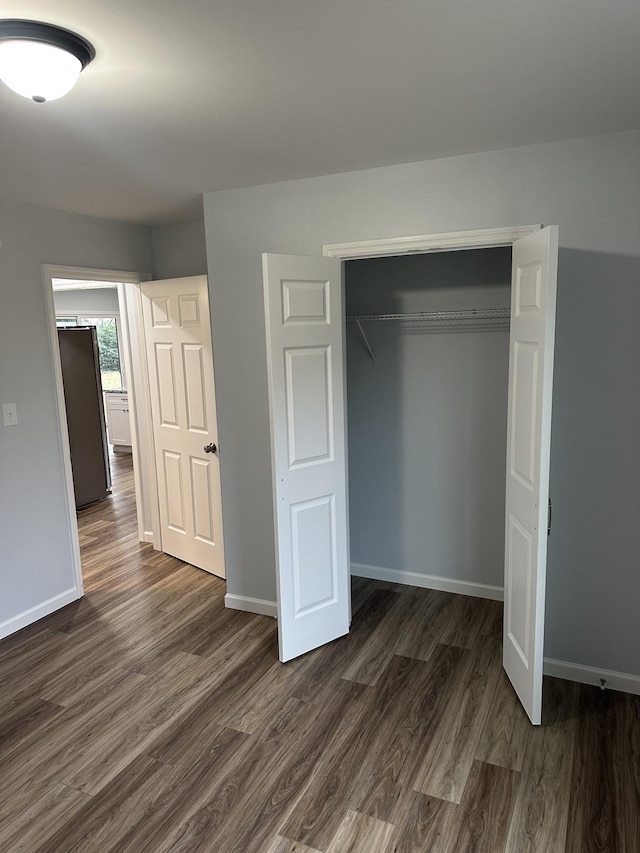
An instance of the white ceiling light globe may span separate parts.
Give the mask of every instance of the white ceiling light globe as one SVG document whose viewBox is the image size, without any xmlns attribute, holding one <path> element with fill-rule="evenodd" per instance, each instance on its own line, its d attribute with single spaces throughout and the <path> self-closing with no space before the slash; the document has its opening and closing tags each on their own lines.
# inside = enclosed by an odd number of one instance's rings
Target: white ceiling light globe
<svg viewBox="0 0 640 853">
<path fill-rule="evenodd" d="M 68 93 L 76 83 L 82 69 L 82 64 L 79 59 L 61 48 L 40 42 L 24 40 L 0 42 L 0 77 L 7 86 L 20 95 L 40 102 L 54 100 Z"/>
<path fill-rule="evenodd" d="M 20 95 L 38 102 L 58 99 L 69 92 L 77 82 L 80 72 L 95 58 L 95 49 L 87 40 L 73 32 L 56 26 L 32 20 L 0 19 L 0 78 L 7 86 Z"/>
</svg>

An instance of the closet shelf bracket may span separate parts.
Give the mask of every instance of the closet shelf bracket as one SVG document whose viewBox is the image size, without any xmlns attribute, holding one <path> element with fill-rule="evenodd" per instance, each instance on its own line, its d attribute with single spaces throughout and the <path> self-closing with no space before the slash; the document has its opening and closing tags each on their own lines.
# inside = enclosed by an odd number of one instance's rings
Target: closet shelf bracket
<svg viewBox="0 0 640 853">
<path fill-rule="evenodd" d="M 360 320 L 359 318 L 353 318 L 353 322 L 354 322 L 359 333 L 363 343 L 372 361 L 375 365 L 375 355 L 371 347 Z"/>
</svg>

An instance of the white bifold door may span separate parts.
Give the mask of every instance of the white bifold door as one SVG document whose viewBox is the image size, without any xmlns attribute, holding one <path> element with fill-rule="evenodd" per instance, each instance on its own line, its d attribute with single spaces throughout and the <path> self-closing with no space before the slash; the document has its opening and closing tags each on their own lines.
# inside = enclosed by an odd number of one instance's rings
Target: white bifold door
<svg viewBox="0 0 640 853">
<path fill-rule="evenodd" d="M 225 576 L 222 530 L 221 495 L 213 364 L 207 281 L 205 275 L 187 278 L 148 282 L 141 286 L 153 429 L 162 550 L 184 561 L 221 577 Z"/>
<path fill-rule="evenodd" d="M 508 676 L 532 722 L 537 725 L 541 722 L 546 571 L 548 525 L 550 521 L 549 476 L 558 240 L 558 227 L 553 225 L 518 240 L 513 244 L 512 263 L 509 383 L 508 402 L 505 555 L 505 591 L 503 642 L 503 663 Z"/>
<path fill-rule="evenodd" d="M 350 574 L 348 536 L 343 288 L 340 263 L 337 259 L 267 254 L 263 257 L 276 543 L 280 659 L 284 662 L 348 632 L 350 619 Z M 504 666 L 532 723 L 540 723 L 542 684 L 547 517 L 558 229 L 551 226 L 513 243 L 512 309 L 510 351 L 505 552 Z"/>
<path fill-rule="evenodd" d="M 272 456 L 277 559 L 278 623 L 280 658 L 284 662 L 347 633 L 350 625 L 350 572 L 348 547 L 343 298 L 340 261 L 335 259 L 268 254 L 263 256 L 271 422 Z"/>
</svg>

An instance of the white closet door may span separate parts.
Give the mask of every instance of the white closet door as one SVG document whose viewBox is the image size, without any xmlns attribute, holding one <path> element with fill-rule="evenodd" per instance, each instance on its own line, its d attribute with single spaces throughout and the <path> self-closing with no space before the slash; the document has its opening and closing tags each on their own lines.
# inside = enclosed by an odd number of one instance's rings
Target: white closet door
<svg viewBox="0 0 640 853">
<path fill-rule="evenodd" d="M 350 576 L 349 572 L 344 390 L 344 326 L 342 302 L 341 261 L 328 258 L 264 254 L 263 259 L 276 540 L 279 644 L 281 661 L 288 660 L 348 633 L 350 620 Z"/>
<path fill-rule="evenodd" d="M 505 576 L 505 596 L 503 658 L 504 667 L 532 723 L 537 724 L 541 721 L 549 471 L 558 239 L 558 228 L 552 225 L 513 243 L 507 454 Z"/>
</svg>

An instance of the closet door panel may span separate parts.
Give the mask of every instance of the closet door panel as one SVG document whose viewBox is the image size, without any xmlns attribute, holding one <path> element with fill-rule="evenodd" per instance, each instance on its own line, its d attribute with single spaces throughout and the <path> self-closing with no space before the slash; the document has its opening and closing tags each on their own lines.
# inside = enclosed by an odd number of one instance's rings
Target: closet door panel
<svg viewBox="0 0 640 853">
<path fill-rule="evenodd" d="M 317 347 L 285 349 L 285 370 L 287 417 L 287 429 L 289 453 L 289 469 L 312 464 L 320 464 L 331 460 L 333 441 L 331 410 L 331 347 Z"/>
<path fill-rule="evenodd" d="M 334 259 L 269 254 L 263 256 L 271 425 L 271 439 L 276 539 L 279 649 L 283 662 L 348 633 L 350 618 L 350 582 L 347 525 L 347 482 L 344 395 L 344 328 L 342 306 L 341 262 Z"/>
<path fill-rule="evenodd" d="M 512 308 L 510 343 L 505 544 L 505 602 L 503 656 L 504 667 L 531 721 L 536 725 L 541 721 L 547 540 L 547 512 L 549 493 L 549 471 L 558 235 L 556 226 L 543 229 L 513 243 L 512 280 Z"/>
</svg>

